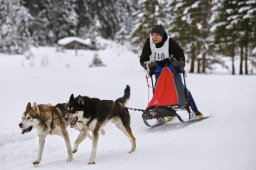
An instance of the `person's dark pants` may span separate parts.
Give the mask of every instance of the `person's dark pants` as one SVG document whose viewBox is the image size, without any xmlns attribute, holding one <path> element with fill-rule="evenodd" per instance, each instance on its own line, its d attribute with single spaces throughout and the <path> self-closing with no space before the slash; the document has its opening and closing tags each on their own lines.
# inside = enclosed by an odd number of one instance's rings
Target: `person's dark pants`
<svg viewBox="0 0 256 170">
<path fill-rule="evenodd" d="M 188 97 L 190 101 L 191 107 L 193 111 L 197 116 L 199 112 L 199 111 L 194 100 L 192 95 L 190 91 L 187 89 L 188 95 Z"/>
</svg>

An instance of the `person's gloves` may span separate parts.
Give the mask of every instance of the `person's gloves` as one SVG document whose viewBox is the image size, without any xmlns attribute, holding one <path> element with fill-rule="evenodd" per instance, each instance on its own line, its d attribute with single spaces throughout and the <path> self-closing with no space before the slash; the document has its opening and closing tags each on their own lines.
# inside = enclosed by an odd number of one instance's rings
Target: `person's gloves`
<svg viewBox="0 0 256 170">
<path fill-rule="evenodd" d="M 164 67 L 169 65 L 170 63 L 171 65 L 171 61 L 172 62 L 170 58 L 166 58 L 168 59 L 159 60 L 161 61 L 156 61 L 156 62 L 160 67 Z"/>
<path fill-rule="evenodd" d="M 147 71 L 149 74 L 153 74 L 155 71 L 158 65 L 155 61 L 147 61 L 145 62 L 144 63 L 144 67 Z"/>
<path fill-rule="evenodd" d="M 171 65 L 176 69 L 181 70 L 179 69 L 183 70 L 185 66 L 185 63 L 182 61 L 181 61 L 176 60 L 172 61 Z"/>
</svg>

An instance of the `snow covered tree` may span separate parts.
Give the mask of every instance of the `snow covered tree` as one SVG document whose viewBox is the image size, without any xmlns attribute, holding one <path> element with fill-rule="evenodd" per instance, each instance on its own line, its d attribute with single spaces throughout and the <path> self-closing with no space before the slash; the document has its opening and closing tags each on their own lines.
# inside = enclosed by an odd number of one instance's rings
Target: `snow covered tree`
<svg viewBox="0 0 256 170">
<path fill-rule="evenodd" d="M 29 12 L 32 17 L 32 22 L 30 26 L 29 27 L 29 31 L 36 45 L 46 45 L 48 41 L 48 36 L 47 32 L 50 32 L 47 26 L 48 26 L 47 10 L 46 10 L 49 5 L 49 4 L 48 0 L 44 0 L 38 1 L 34 0 L 28 1 L 30 0 L 24 0 L 20 1 L 23 6 L 27 8 Z"/>
<path fill-rule="evenodd" d="M 129 38 L 130 32 L 131 32 L 133 27 L 132 26 L 133 19 L 132 14 L 135 10 L 136 9 L 136 5 L 134 1 L 128 2 L 130 1 L 124 0 L 120 0 L 116 2 L 116 7 L 119 18 L 119 21 L 120 29 L 117 33 L 116 32 L 115 39 L 123 44 Z"/>
<path fill-rule="evenodd" d="M 210 26 L 208 23 L 211 14 L 210 11 L 211 5 L 211 1 L 199 0 L 173 0 L 168 6 L 169 13 L 168 17 L 171 22 L 167 25 L 170 25 L 170 32 L 172 32 L 178 41 L 180 41 L 184 48 L 185 46 L 185 51 L 188 53 L 191 60 L 190 72 L 195 72 L 195 63 L 197 60 L 197 72 L 206 72 L 207 65 L 207 61 L 206 56 L 208 55 L 209 49 L 208 42 L 210 41 L 210 37 L 209 32 Z"/>
<path fill-rule="evenodd" d="M 240 59 L 241 57 L 240 64 L 240 68 L 239 73 L 243 75 L 243 70 L 245 74 L 248 74 L 248 61 L 249 49 L 251 52 L 253 48 L 250 48 L 251 44 L 255 44 L 256 39 L 255 36 L 256 28 L 255 30 L 256 16 L 256 1 L 250 0 L 248 0 L 244 1 L 238 2 L 238 21 L 237 25 L 240 39 Z M 231 17 L 231 22 L 236 22 L 236 19 L 232 18 Z M 244 65 L 244 70 L 243 68 Z"/>
<path fill-rule="evenodd" d="M 30 21 L 30 16 L 26 9 L 19 4 L 21 3 L 17 0 L 10 1 L 6 0 L 0 0 L 0 19 L 1 23 L 0 28 L 0 52 L 9 53 L 24 53 L 27 49 L 28 51 L 31 42 L 30 35 L 28 29 Z"/>
<path fill-rule="evenodd" d="M 227 19 L 228 18 L 232 15 L 230 10 L 227 9 L 236 9 L 237 7 L 232 4 L 230 4 L 226 1 L 218 0 L 219 1 L 215 1 L 213 7 L 215 11 L 214 15 L 215 17 L 213 23 L 214 24 L 212 29 L 214 30 L 215 43 L 216 45 L 215 49 L 217 53 L 223 54 L 227 56 L 230 56 L 232 60 L 232 67 L 231 65 L 232 70 L 232 74 L 235 74 L 235 66 L 234 64 L 236 43 L 237 39 L 237 32 L 235 29 L 231 30 L 230 23 Z"/>
<path fill-rule="evenodd" d="M 58 39 L 67 36 L 72 36 L 76 35 L 77 20 L 77 16 L 74 10 L 74 0 L 56 1 L 58 0 L 43 0 L 39 1 L 33 0 L 21 0 L 22 4 L 29 9 L 30 13 L 33 17 L 33 25 L 31 25 L 29 29 L 31 33 L 33 38 L 39 45 L 43 45 L 56 43 Z"/>
<path fill-rule="evenodd" d="M 90 0 L 76 0 L 75 5 L 75 10 L 78 16 L 78 21 L 76 33 L 78 37 L 79 36 L 85 38 L 87 38 L 89 33 L 91 33 L 87 31 L 91 28 L 94 23 L 92 13 L 92 1 Z"/>
<path fill-rule="evenodd" d="M 113 0 L 104 1 L 100 0 L 67 0 L 63 1 L 53 0 L 21 0 L 22 4 L 28 9 L 33 18 L 33 23 L 29 28 L 29 30 L 32 35 L 33 39 L 40 45 L 45 45 L 54 44 L 60 38 L 67 36 L 79 36 L 85 38 L 94 36 L 99 35 L 105 38 L 109 38 L 113 39 L 120 30 L 125 26 L 126 31 L 129 32 L 131 29 L 131 21 L 129 24 L 132 8 L 137 0 L 128 0 L 130 1 L 120 0 L 117 1 Z"/>
<path fill-rule="evenodd" d="M 49 25 L 48 25 L 51 29 L 53 31 L 54 37 L 50 37 L 50 34 L 49 36 L 53 42 L 53 43 L 57 42 L 58 39 L 69 36 L 74 36 L 76 35 L 77 19 L 77 14 L 75 13 L 74 6 L 74 0 L 70 0 L 60 1 L 54 0 L 50 5 L 50 10 L 48 11 Z"/>
<path fill-rule="evenodd" d="M 134 28 L 131 34 L 131 42 L 134 47 L 137 47 L 133 50 L 136 52 L 141 49 L 145 41 L 149 34 L 152 27 L 157 24 L 161 24 L 165 27 L 165 15 L 163 10 L 162 1 L 154 0 L 140 0 L 139 3 L 138 10 L 134 13 L 134 17 L 137 19 L 133 22 L 134 24 Z"/>
<path fill-rule="evenodd" d="M 182 0 L 173 0 L 168 3 L 166 10 L 167 18 L 168 32 L 170 32 L 171 37 L 172 37 L 179 41 L 179 42 L 183 47 L 183 48 L 187 45 L 188 41 L 189 31 L 188 27 L 189 27 L 188 23 L 184 21 L 185 15 L 183 12 L 185 8 L 185 2 Z"/>
<path fill-rule="evenodd" d="M 93 10 L 91 15 L 93 16 L 94 24 L 101 34 L 102 37 L 107 38 L 111 38 L 113 39 L 115 35 L 120 28 L 118 23 L 119 19 L 118 20 L 119 17 L 116 8 L 116 1 L 114 0 L 103 1 L 101 0 L 96 0 L 92 1 L 92 7 L 91 9 Z"/>
<path fill-rule="evenodd" d="M 183 0 L 174 0 L 169 2 L 168 2 L 166 10 L 167 16 L 166 15 L 168 23 L 167 21 L 169 35 L 177 41 L 181 46 L 185 53 L 190 53 L 194 51 L 192 48 L 193 46 L 191 39 L 193 38 L 189 28 L 190 26 L 186 21 L 184 12 L 186 4 L 185 3 Z"/>
<path fill-rule="evenodd" d="M 220 44 L 219 46 L 221 50 L 222 54 L 225 54 L 232 57 L 232 74 L 235 74 L 234 59 L 236 54 L 237 48 L 240 48 L 240 61 L 239 74 L 243 74 L 243 73 L 248 74 L 248 54 L 249 54 L 248 50 L 252 50 L 255 45 L 255 41 L 256 41 L 255 37 L 256 7 L 256 1 L 251 0 L 239 1 L 220 0 L 215 3 L 220 3 L 219 8 L 218 16 L 215 21 L 215 38 L 216 44 Z M 244 68 L 244 62 L 245 64 L 245 69 Z"/>
<path fill-rule="evenodd" d="M 100 35 L 105 38 L 111 38 L 111 39 L 115 38 L 115 37 L 117 33 L 123 26 L 126 16 L 132 15 L 131 14 L 131 5 L 129 1 L 121 0 L 117 1 L 113 0 L 104 1 L 100 0 L 75 0 L 76 2 L 76 12 L 78 15 L 79 22 L 78 23 L 77 32 L 79 36 L 87 37 L 91 37 L 93 35 Z"/>
</svg>

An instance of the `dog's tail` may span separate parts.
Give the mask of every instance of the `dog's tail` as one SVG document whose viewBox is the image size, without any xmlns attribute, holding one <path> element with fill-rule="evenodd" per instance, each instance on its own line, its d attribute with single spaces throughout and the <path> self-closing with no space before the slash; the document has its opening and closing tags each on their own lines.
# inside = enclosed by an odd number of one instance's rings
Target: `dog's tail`
<svg viewBox="0 0 256 170">
<path fill-rule="evenodd" d="M 130 97 L 130 87 L 131 86 L 127 85 L 124 91 L 124 95 L 116 100 L 118 102 L 122 103 L 124 105 L 127 103 Z"/>
</svg>

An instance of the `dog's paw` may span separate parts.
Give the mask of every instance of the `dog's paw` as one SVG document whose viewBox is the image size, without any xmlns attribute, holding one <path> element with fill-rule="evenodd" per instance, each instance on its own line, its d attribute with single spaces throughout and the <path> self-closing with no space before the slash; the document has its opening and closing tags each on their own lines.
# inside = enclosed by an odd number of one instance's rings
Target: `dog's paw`
<svg viewBox="0 0 256 170">
<path fill-rule="evenodd" d="M 131 150 L 130 152 L 129 150 L 129 154 L 133 153 L 135 150 Z"/>
<path fill-rule="evenodd" d="M 129 153 L 133 153 L 134 152 L 136 148 L 136 144 L 135 139 L 132 143 L 132 147 L 130 151 L 129 152 Z"/>
<path fill-rule="evenodd" d="M 33 165 L 36 165 L 40 163 L 40 161 L 33 161 Z"/>
<path fill-rule="evenodd" d="M 95 164 L 95 159 L 90 158 L 88 164 L 88 165 L 92 165 Z"/>
<path fill-rule="evenodd" d="M 92 165 L 95 164 L 95 161 L 91 161 L 91 159 L 88 163 L 88 165 Z"/>
<path fill-rule="evenodd" d="M 79 145 L 75 144 L 74 145 L 74 146 L 72 150 L 72 152 L 73 154 L 77 152 L 78 148 Z"/>
<path fill-rule="evenodd" d="M 129 151 L 129 154 L 133 153 L 135 151 L 135 147 L 131 147 L 133 148 Z"/>
<path fill-rule="evenodd" d="M 77 152 L 77 148 L 74 148 L 72 151 L 73 154 Z"/>
<path fill-rule="evenodd" d="M 67 162 L 71 162 L 73 159 L 74 158 L 69 158 L 65 161 Z"/>
</svg>

